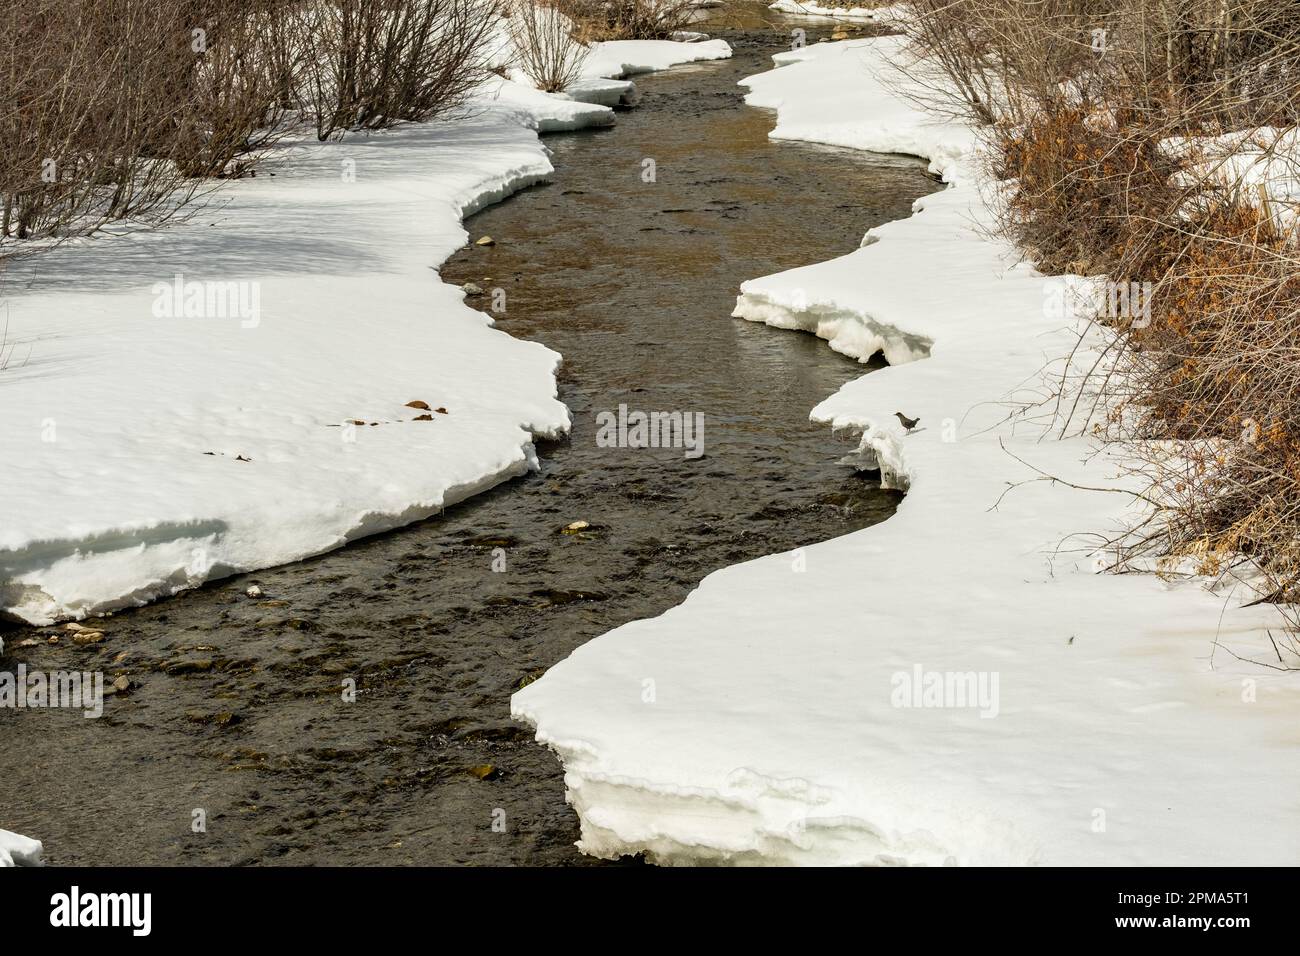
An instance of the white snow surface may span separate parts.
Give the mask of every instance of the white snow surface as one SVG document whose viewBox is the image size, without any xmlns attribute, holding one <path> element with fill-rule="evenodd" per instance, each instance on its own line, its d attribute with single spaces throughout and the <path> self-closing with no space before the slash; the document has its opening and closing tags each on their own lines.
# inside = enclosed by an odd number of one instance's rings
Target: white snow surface
<svg viewBox="0 0 1300 956">
<path fill-rule="evenodd" d="M 1119 462 L 1085 438 L 1059 441 L 1025 419 L 1007 420 L 1008 403 L 1036 396 L 1042 368 L 1076 341 L 1071 328 L 1044 306 L 1062 280 L 1041 277 L 991 234 L 970 130 L 934 119 L 903 95 L 908 83 L 895 72 L 899 37 L 825 44 L 778 57 L 780 68 L 748 80 L 751 103 L 777 109 L 775 136 L 928 157 L 950 186 L 918 202 L 915 216 L 871 230 L 862 247 L 838 259 L 744 283 L 736 315 L 814 334 L 860 359 L 882 349 L 892 365 L 851 382 L 812 411 L 814 420 L 862 433 L 861 464 L 879 464 L 887 483 L 910 489 L 895 516 L 866 530 L 714 572 L 681 605 L 654 619 L 632 622 L 588 643 L 513 697 L 513 709 L 563 761 L 568 799 L 581 818 L 581 850 L 603 858 L 644 851 L 654 863 L 819 864 L 1151 865 L 1294 864 L 1300 845 L 1295 676 L 1249 662 L 1277 662 L 1264 629 L 1278 624 L 1275 613 L 1184 580 L 1096 574 L 1091 554 L 1100 538 L 1132 518 L 1130 497 L 1039 480 L 1034 468 L 1089 488 L 1112 489 Z M 968 707 L 956 696 L 929 701 L 901 692 L 919 667 L 923 676 L 970 673 L 998 684 L 992 707 Z M 906 436 L 893 412 L 921 418 Z"/>
<path fill-rule="evenodd" d="M 0 829 L 0 868 L 19 866 L 41 866 L 43 849 L 41 842 L 7 830 Z"/>
<path fill-rule="evenodd" d="M 861 20 L 891 23 L 901 21 L 906 13 L 906 8 L 903 4 L 866 7 L 841 7 L 820 4 L 812 0 L 776 0 L 768 8 L 787 14 L 815 16 L 836 19 Z"/>
<path fill-rule="evenodd" d="M 724 40 L 715 39 L 702 41 L 644 40 L 612 41 L 592 44 L 591 52 L 584 64 L 584 73 L 588 75 L 624 77 L 664 69 L 670 66 L 707 60 L 724 59 L 731 57 L 730 47 Z"/>
<path fill-rule="evenodd" d="M 1223 186 L 1236 189 L 1240 200 L 1266 208 L 1281 230 L 1292 229 L 1300 211 L 1300 128 L 1260 127 L 1211 137 L 1177 137 L 1166 140 L 1162 145 L 1169 154 L 1187 164 L 1187 171 L 1180 176 L 1185 181 L 1204 177 Z"/>
<path fill-rule="evenodd" d="M 571 422 L 554 384 L 560 355 L 538 344 L 514 340 L 465 303 L 460 288 L 441 283 L 435 269 L 468 238 L 459 220 L 554 171 L 537 133 L 614 122 L 611 109 L 495 78 L 476 94 L 466 116 L 333 143 L 294 142 L 255 178 L 232 183 L 192 221 L 159 231 L 74 243 L 18 263 L 0 286 L 0 324 L 10 365 L 0 373 L 0 394 L 7 421 L 0 438 L 0 611 L 36 625 L 91 615 L 154 599 L 223 575 L 294 561 L 421 518 L 536 466 L 533 437 L 562 434 Z M 599 43 L 585 67 L 583 85 L 600 90 L 600 79 L 731 54 L 725 42 Z M 184 283 L 231 283 L 258 312 L 159 317 L 157 302 L 178 274 Z M 447 411 L 417 422 L 414 400 Z"/>
</svg>

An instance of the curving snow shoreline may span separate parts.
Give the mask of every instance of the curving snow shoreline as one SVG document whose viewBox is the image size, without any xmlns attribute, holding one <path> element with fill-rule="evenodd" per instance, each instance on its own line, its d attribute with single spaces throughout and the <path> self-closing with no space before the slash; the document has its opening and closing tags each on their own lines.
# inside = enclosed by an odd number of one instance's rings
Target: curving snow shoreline
<svg viewBox="0 0 1300 956">
<path fill-rule="evenodd" d="M 42 864 L 43 847 L 40 841 L 34 840 L 13 832 L 0 829 L 0 868 L 20 866 L 37 866 Z"/>
<path fill-rule="evenodd" d="M 437 267 L 468 238 L 460 219 L 546 177 L 553 169 L 538 134 L 614 122 L 610 107 L 580 100 L 617 101 L 632 84 L 601 78 L 731 55 L 725 41 L 691 43 L 663 41 L 597 44 L 573 97 L 545 94 L 510 80 L 494 79 L 475 96 L 466 117 L 329 143 L 297 141 L 255 178 L 233 183 L 191 223 L 152 233 L 74 243 L 11 267 L 0 290 L 9 367 L 0 372 L 0 390 L 9 423 L 0 438 L 0 612 L 39 625 L 151 601 L 225 575 L 298 560 L 430 515 L 536 466 L 533 439 L 567 431 L 569 412 L 556 398 L 557 354 L 537 343 L 514 340 L 464 303 L 461 289 L 438 282 Z M 413 400 L 446 412 L 421 421 Z"/>
<path fill-rule="evenodd" d="M 682 605 L 657 618 L 629 623 L 585 645 L 513 697 L 513 709 L 563 761 L 569 800 L 582 820 L 581 850 L 604 858 L 643 851 L 656 863 L 1079 865 L 1293 864 L 1300 849 L 1300 812 L 1292 796 L 1300 779 L 1290 726 L 1300 695 L 1295 676 L 1237 659 L 1272 659 L 1266 628 L 1279 623 L 1271 608 L 1245 608 L 1192 582 L 1093 574 L 1093 532 L 1112 532 L 1128 514 L 1130 498 L 1038 481 L 1036 469 L 1085 486 L 1114 488 L 1118 463 L 1087 440 L 1045 440 L 1041 421 L 1007 419 L 1013 405 L 1041 396 L 1041 372 L 1075 343 L 1071 326 L 1047 307 L 1066 280 L 1043 278 L 985 230 L 991 223 L 969 130 L 925 114 L 903 95 L 908 83 L 889 63 L 902 54 L 898 37 L 818 45 L 776 58 L 781 68 L 746 81 L 752 103 L 778 110 L 773 136 L 926 156 L 950 187 L 918 202 L 915 216 L 871 230 L 862 247 L 841 258 L 744 283 L 736 315 L 817 334 L 843 352 L 863 358 L 882 348 L 894 365 L 851 382 L 813 410 L 813 418 L 863 435 L 857 460 L 910 492 L 894 517 L 867 530 L 710 574 Z M 895 411 L 922 419 L 917 431 L 904 435 Z"/>
</svg>

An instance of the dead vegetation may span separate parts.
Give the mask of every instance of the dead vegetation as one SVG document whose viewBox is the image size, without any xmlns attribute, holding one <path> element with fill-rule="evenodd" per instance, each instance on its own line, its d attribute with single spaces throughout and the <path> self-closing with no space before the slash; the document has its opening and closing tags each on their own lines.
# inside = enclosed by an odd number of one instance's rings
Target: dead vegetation
<svg viewBox="0 0 1300 956">
<path fill-rule="evenodd" d="M 302 60 L 293 85 L 302 109 L 314 120 L 318 138 L 323 140 L 346 130 L 384 129 L 401 122 L 429 120 L 458 108 L 488 73 L 487 47 L 496 6 L 488 0 L 331 0 L 321 3 L 295 5 L 290 32 L 303 46 Z"/>
<path fill-rule="evenodd" d="M 584 42 L 633 39 L 667 39 L 686 28 L 694 18 L 696 9 L 691 0 L 559 0 L 558 8 L 578 25 L 577 35 Z"/>
<path fill-rule="evenodd" d="M 214 179 L 247 176 L 279 135 L 296 125 L 312 126 L 322 139 L 350 130 L 372 130 L 443 115 L 457 108 L 485 75 L 494 8 L 490 0 L 168 0 L 8 0 L 0 11 L 0 80 L 6 91 L 0 110 L 0 259 L 119 223 L 153 226 L 182 215 Z"/>
<path fill-rule="evenodd" d="M 535 0 L 514 0 L 508 10 L 508 30 L 523 72 L 538 88 L 548 92 L 562 92 L 578 77 L 589 52 L 588 46 L 576 37 L 577 25 L 554 5 L 540 3 Z"/>
<path fill-rule="evenodd" d="M 1105 276 L 1113 288 L 1139 289 L 1140 309 L 1098 308 L 1087 334 L 1103 343 L 1085 378 L 1068 386 L 1091 396 L 1059 424 L 1062 434 L 1088 429 L 1127 444 L 1155 513 L 1111 544 L 1118 567 L 1141 565 L 1243 577 L 1300 623 L 1300 372 L 1300 245 L 1297 241 L 1298 145 L 1294 132 L 1300 101 L 1300 1 L 1284 0 L 915 0 L 914 39 L 937 60 L 950 86 L 943 108 L 963 111 L 983 127 L 997 174 L 1010 186 L 1002 228 L 1044 272 Z"/>
</svg>

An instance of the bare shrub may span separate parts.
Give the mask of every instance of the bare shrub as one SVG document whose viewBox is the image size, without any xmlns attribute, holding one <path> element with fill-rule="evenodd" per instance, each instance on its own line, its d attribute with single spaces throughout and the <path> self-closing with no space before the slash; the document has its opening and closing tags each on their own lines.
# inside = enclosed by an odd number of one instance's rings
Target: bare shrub
<svg viewBox="0 0 1300 956">
<path fill-rule="evenodd" d="M 665 39 L 682 30 L 691 23 L 697 12 L 692 0 L 560 0 L 559 8 L 579 25 L 578 34 L 585 42 L 626 39 Z"/>
<path fill-rule="evenodd" d="M 0 80 L 6 92 L 0 104 L 0 256 L 93 231 L 117 219 L 152 226 L 181 215 L 209 178 L 245 175 L 295 112 L 303 113 L 322 139 L 345 128 L 378 129 L 403 121 L 427 120 L 457 107 L 486 74 L 485 51 L 495 19 L 492 0 L 168 0 L 9 0 L 0 11 Z"/>
<path fill-rule="evenodd" d="M 174 157 L 186 176 L 241 176 L 253 167 L 260 151 L 271 144 L 283 128 L 300 59 L 294 55 L 296 47 L 286 27 L 295 0 L 208 0 L 193 12 L 199 25 L 190 29 L 190 57 L 178 60 L 169 93 L 178 108 Z"/>
<path fill-rule="evenodd" d="M 1178 165 L 1161 150 L 1157 139 L 1120 123 L 1101 121 L 1093 111 L 1078 104 L 1062 104 L 1038 112 L 1022 126 L 999 125 L 995 132 L 1000 175 L 1015 182 L 1004 211 L 1004 228 L 1042 270 L 1051 273 L 1094 274 L 1129 268 L 1149 275 L 1149 266 L 1133 262 L 1135 247 L 1148 247 L 1151 227 L 1174 216 L 1184 197 L 1172 182 Z"/>
<path fill-rule="evenodd" d="M 403 121 L 424 121 L 457 108 L 488 73 L 487 48 L 495 10 L 490 0 L 324 0 L 299 6 L 295 12 L 295 34 L 305 46 L 306 58 L 298 85 L 299 99 L 315 123 L 317 135 L 323 140 L 346 129 L 383 129 Z"/>
<path fill-rule="evenodd" d="M 1193 130 L 1226 129 L 1252 124 L 1295 122 L 1296 49 L 1300 39 L 1300 0 L 912 0 L 907 27 L 915 48 L 937 65 L 947 81 L 935 97 L 957 98 L 963 109 L 981 123 L 1022 123 L 1061 104 L 1128 110 L 1124 121 L 1152 128 Z"/>
<path fill-rule="evenodd" d="M 508 30 L 520 67 L 533 84 L 546 92 L 561 92 L 578 78 L 589 51 L 585 44 L 574 38 L 574 23 L 554 6 L 541 4 L 534 0 L 517 0 L 509 9 Z"/>
<path fill-rule="evenodd" d="M 1261 576 L 1268 599 L 1295 602 L 1300 593 L 1300 256 L 1293 225 L 1284 229 L 1262 206 L 1242 201 L 1233 188 L 1220 188 L 1200 198 L 1177 229 L 1163 227 L 1145 265 L 1160 279 L 1153 287 L 1150 327 L 1128 331 L 1115 355 L 1110 401 L 1127 415 L 1125 436 L 1138 441 L 1133 445 L 1152 500 L 1160 504 L 1156 519 L 1142 534 L 1126 539 L 1123 558 L 1187 558 L 1201 574 L 1222 574 L 1249 565 L 1250 576 Z"/>
<path fill-rule="evenodd" d="M 1062 434 L 1101 421 L 1103 435 L 1124 441 L 1150 511 L 1111 543 L 1122 567 L 1132 562 L 1242 577 L 1258 588 L 1261 600 L 1286 602 L 1285 613 L 1300 626 L 1300 334 L 1300 212 L 1294 190 L 1300 159 L 1294 128 L 1300 116 L 1300 1 L 1290 0 L 916 0 L 911 33 L 944 76 L 948 108 L 959 108 L 984 126 L 998 174 L 1008 182 L 1003 228 L 1044 270 L 1101 274 L 1114 284 L 1138 283 L 1145 291 L 1142 321 L 1104 309 L 1086 333 L 1103 341 L 1084 383 L 1072 383 L 1091 405 L 1069 408 L 1060 424 Z M 1250 162 L 1241 162 L 1246 143 L 1255 143 Z"/>
<path fill-rule="evenodd" d="M 47 240 L 87 233 L 116 218 L 157 224 L 177 214 L 196 189 L 175 162 L 177 104 L 166 96 L 163 78 L 174 76 L 176 63 L 187 62 L 189 33 L 175 29 L 175 20 L 144 0 L 13 0 L 0 13 L 0 79 L 6 91 L 0 110 L 0 239 L 11 254 L 14 240 Z"/>
</svg>

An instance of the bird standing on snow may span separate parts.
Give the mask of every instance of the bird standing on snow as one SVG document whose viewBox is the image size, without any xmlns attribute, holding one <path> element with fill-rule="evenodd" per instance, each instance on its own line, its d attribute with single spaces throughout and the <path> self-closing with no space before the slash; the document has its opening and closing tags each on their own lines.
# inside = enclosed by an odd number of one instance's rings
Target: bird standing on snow
<svg viewBox="0 0 1300 956">
<path fill-rule="evenodd" d="M 909 434 L 919 422 L 919 418 L 910 419 L 900 412 L 894 412 L 897 418 Z"/>
</svg>

